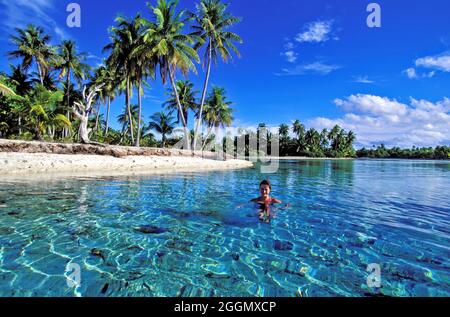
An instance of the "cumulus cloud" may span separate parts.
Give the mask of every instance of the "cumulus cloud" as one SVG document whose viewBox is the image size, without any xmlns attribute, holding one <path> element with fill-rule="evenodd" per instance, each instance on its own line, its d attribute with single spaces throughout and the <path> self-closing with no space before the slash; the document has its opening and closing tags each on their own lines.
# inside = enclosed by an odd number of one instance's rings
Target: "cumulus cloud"
<svg viewBox="0 0 450 317">
<path fill-rule="evenodd" d="M 339 65 L 327 64 L 321 61 L 316 61 L 316 62 L 297 65 L 294 67 L 289 69 L 287 68 L 282 69 L 281 73 L 277 73 L 276 75 L 281 76 L 291 76 L 300 75 L 313 74 L 326 75 L 332 72 L 341 68 Z"/>
<path fill-rule="evenodd" d="M 306 42 L 317 43 L 328 41 L 331 37 L 337 40 L 337 37 L 332 37 L 332 32 L 333 20 L 327 21 L 318 21 L 309 23 L 304 27 L 304 31 L 298 34 L 295 39 L 298 42 L 302 43 Z"/>
<path fill-rule="evenodd" d="M 418 67 L 430 68 L 440 70 L 446 72 L 450 72 L 450 53 L 446 53 L 436 56 L 429 56 L 417 59 L 414 64 Z"/>
<path fill-rule="evenodd" d="M 333 102 L 345 113 L 341 118 L 334 119 L 322 117 L 315 118 L 309 121 L 309 125 L 318 129 L 326 128 L 330 129 L 337 124 L 348 130 L 354 131 L 358 137 L 358 146 L 370 146 L 382 143 L 388 146 L 410 147 L 414 146 L 433 146 L 445 144 L 450 145 L 450 98 L 445 98 L 437 103 L 426 100 L 418 100 L 411 98 L 408 104 L 402 103 L 394 99 L 379 96 L 359 94 L 342 99 L 337 99 Z"/>
<path fill-rule="evenodd" d="M 403 115 L 405 112 L 407 107 L 403 104 L 400 103 L 395 100 L 391 100 L 385 97 L 382 97 L 371 95 L 356 94 L 358 95 L 353 95 L 345 99 L 335 99 L 334 103 L 345 111 L 348 112 L 352 111 L 360 113 L 368 113 L 376 115 L 387 114 L 398 114 Z"/>
<path fill-rule="evenodd" d="M 408 78 L 412 79 L 429 78 L 434 77 L 437 71 L 450 72 L 450 52 L 446 52 L 439 55 L 422 57 L 423 58 L 418 58 L 415 62 L 415 68 L 411 67 L 403 71 L 407 76 Z M 418 73 L 417 68 L 424 68 L 433 69 L 433 71 L 422 73 Z"/>
</svg>

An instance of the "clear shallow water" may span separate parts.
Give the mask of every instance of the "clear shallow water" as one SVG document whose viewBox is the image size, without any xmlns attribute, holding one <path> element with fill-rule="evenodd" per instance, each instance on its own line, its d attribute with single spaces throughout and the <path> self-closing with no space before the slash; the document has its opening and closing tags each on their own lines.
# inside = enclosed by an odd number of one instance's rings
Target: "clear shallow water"
<svg viewBox="0 0 450 317">
<path fill-rule="evenodd" d="M 353 161 L 282 161 L 278 173 L 269 175 L 273 188 L 273 196 L 291 204 L 289 209 L 276 211 L 276 216 L 270 224 L 260 223 L 254 206 L 250 204 L 240 208 L 236 206 L 258 196 L 258 182 L 268 176 L 259 174 L 259 169 L 235 171 L 116 178 L 16 181 L 0 179 L 0 296 L 301 296 L 450 296 L 450 190 L 450 162 L 357 160 Z M 81 285 L 72 289 L 66 284 L 65 269 L 68 263 L 75 263 L 81 266 Z M 381 289 L 366 286 L 367 266 L 370 262 L 381 265 Z M 154 226 L 152 234 L 135 230 L 142 226 Z"/>
</svg>

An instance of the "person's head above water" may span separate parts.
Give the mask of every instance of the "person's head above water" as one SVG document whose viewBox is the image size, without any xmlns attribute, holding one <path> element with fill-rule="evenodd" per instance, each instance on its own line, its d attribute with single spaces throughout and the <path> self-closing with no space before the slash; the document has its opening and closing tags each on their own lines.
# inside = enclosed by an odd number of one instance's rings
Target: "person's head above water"
<svg viewBox="0 0 450 317">
<path fill-rule="evenodd" d="M 279 203 L 281 203 L 281 201 L 275 198 L 270 197 L 271 189 L 271 183 L 267 180 L 263 180 L 260 184 L 259 189 L 260 193 L 260 197 L 251 200 L 251 202 L 254 202 L 265 206 L 263 210 L 268 210 L 268 206 L 272 204 Z"/>
<path fill-rule="evenodd" d="M 269 197 L 269 195 L 271 191 L 271 185 L 269 181 L 267 180 L 263 180 L 260 184 L 259 188 L 260 190 L 261 197 Z"/>
</svg>

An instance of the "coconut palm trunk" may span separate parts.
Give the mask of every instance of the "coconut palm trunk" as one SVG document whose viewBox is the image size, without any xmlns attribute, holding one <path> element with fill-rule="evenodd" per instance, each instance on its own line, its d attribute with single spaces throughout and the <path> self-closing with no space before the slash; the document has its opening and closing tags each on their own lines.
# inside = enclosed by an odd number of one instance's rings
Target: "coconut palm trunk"
<svg viewBox="0 0 450 317">
<path fill-rule="evenodd" d="M 166 136 L 164 132 L 162 135 L 162 147 L 164 150 L 166 142 Z"/>
<path fill-rule="evenodd" d="M 43 71 L 41 66 L 39 62 L 36 62 L 38 68 L 38 72 L 41 85 L 44 85 Z"/>
<path fill-rule="evenodd" d="M 139 81 L 138 86 L 138 106 L 139 110 L 138 111 L 137 130 L 136 141 L 135 145 L 136 147 L 140 147 L 140 142 L 141 128 L 141 124 L 142 106 L 142 97 L 141 95 L 142 85 L 141 81 Z"/>
<path fill-rule="evenodd" d="M 127 78 L 126 87 L 126 100 L 127 106 L 126 104 L 128 116 L 129 122 L 130 133 L 131 139 L 131 143 L 134 144 L 134 131 L 132 119 L 131 108 L 130 103 L 131 95 L 130 86 L 130 82 L 129 78 Z"/>
<path fill-rule="evenodd" d="M 100 106 L 101 106 L 99 102 L 99 104 L 97 109 L 96 120 L 95 126 L 94 130 L 98 131 L 99 124 L 100 110 L 101 112 Z"/>
<path fill-rule="evenodd" d="M 201 150 L 203 151 L 207 144 L 208 140 L 211 135 L 213 127 L 214 126 L 210 126 L 207 133 L 206 137 L 203 143 L 202 148 Z"/>
<path fill-rule="evenodd" d="M 110 97 L 107 97 L 107 109 L 106 120 L 105 135 L 109 134 L 108 133 L 109 127 L 109 121 L 110 109 L 111 101 Z"/>
<path fill-rule="evenodd" d="M 67 97 L 67 110 L 66 115 L 69 120 L 70 120 L 70 108 L 71 110 L 70 101 L 70 86 L 71 82 L 70 73 L 70 68 L 67 73 L 66 83 Z M 65 138 L 69 136 L 69 129 L 65 127 L 63 130 L 63 137 L 65 137 Z"/>
<path fill-rule="evenodd" d="M 181 117 L 184 130 L 185 138 L 184 136 L 185 149 L 190 150 L 190 147 L 189 132 L 187 128 L 187 123 L 184 114 L 182 106 L 180 100 L 176 85 L 175 86 L 175 81 L 173 71 L 169 64 L 168 68 L 170 79 L 172 86 L 176 99 L 180 116 Z"/>
<path fill-rule="evenodd" d="M 202 121 L 202 117 L 204 105 L 206 98 L 207 91 L 210 75 L 211 70 L 212 52 L 212 47 L 211 38 L 209 41 L 208 63 L 205 79 L 204 86 L 202 96 L 199 113 L 198 118 L 195 129 L 194 135 L 193 146 L 193 150 L 196 151 L 197 140 L 199 132 L 199 129 Z"/>
</svg>

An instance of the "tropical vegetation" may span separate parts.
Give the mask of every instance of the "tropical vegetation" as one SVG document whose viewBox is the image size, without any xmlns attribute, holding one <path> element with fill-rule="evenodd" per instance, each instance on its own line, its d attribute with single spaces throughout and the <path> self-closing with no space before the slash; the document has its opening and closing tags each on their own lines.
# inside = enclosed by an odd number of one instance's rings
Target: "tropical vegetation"
<svg viewBox="0 0 450 317">
<path fill-rule="evenodd" d="M 402 149 L 398 147 L 386 148 L 385 144 L 379 145 L 370 149 L 362 148 L 356 152 L 357 157 L 362 158 L 374 158 L 407 159 L 434 159 L 441 160 L 450 159 L 450 146 L 436 146 L 435 148 L 429 147 L 415 147 L 415 146 L 410 149 Z"/>
<path fill-rule="evenodd" d="M 217 109 L 206 103 L 211 66 L 219 54 L 225 62 L 232 56 L 230 50 L 240 55 L 233 42 L 242 43 L 240 36 L 227 30 L 241 20 L 227 12 L 228 6 L 219 0 L 201 0 L 194 13 L 179 8 L 178 1 L 168 0 L 159 0 L 148 4 L 145 14 L 138 13 L 132 18 L 118 16 L 110 30 L 110 42 L 103 46 L 103 52 L 107 55 L 101 65 L 94 69 L 86 63 L 87 54 L 79 51 L 74 41 L 65 40 L 57 45 L 52 45 L 52 40 L 42 27 L 31 25 L 24 29 L 17 29 L 10 39 L 14 47 L 7 56 L 19 64 L 11 66 L 11 74 L 0 74 L 0 137 L 20 139 L 53 140 L 67 142 L 97 142 L 138 146 L 171 146 L 185 139 L 185 149 L 199 149 L 193 136 L 200 133 L 199 126 L 204 123 L 203 118 L 216 117 L 220 120 L 221 114 L 210 113 Z M 147 123 L 143 115 L 143 99 L 145 91 L 159 77 L 164 84 L 169 81 L 168 100 L 162 105 L 163 111 L 156 110 Z M 199 64 L 205 65 L 205 83 L 201 100 L 197 98 L 198 91 L 187 78 L 190 73 L 197 74 Z M 111 103 L 122 96 L 124 101 L 123 112 L 117 118 L 119 129 L 115 130 L 111 121 Z M 191 130 L 189 126 L 190 112 L 196 120 Z M 184 137 L 180 137 L 176 128 L 178 124 L 182 126 Z M 161 141 L 157 143 L 151 131 L 161 135 Z M 137 94 L 137 105 L 132 104 L 133 94 Z M 91 91 L 95 91 L 88 105 L 87 98 Z M 214 121 L 214 126 L 223 124 Z M 225 125 L 232 124 L 228 120 Z M 172 119 L 175 114 L 177 121 Z"/>
</svg>

